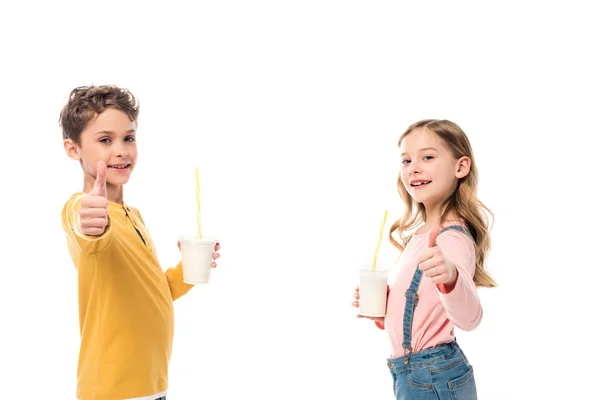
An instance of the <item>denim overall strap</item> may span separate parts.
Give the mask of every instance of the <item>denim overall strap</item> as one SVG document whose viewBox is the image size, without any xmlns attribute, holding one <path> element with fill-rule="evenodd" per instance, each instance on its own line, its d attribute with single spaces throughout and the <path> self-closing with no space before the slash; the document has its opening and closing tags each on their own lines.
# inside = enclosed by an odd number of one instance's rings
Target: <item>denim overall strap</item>
<svg viewBox="0 0 600 400">
<path fill-rule="evenodd" d="M 412 324 L 414 316 L 414 311 L 418 302 L 418 290 L 422 276 L 422 272 L 419 267 L 418 264 L 409 287 L 405 293 L 406 301 L 403 322 L 403 333 L 404 339 L 402 345 L 404 349 L 405 356 L 404 363 L 409 364 L 409 357 L 413 350 L 411 346 L 412 334 Z M 473 238 L 469 231 L 461 226 L 455 225 L 451 225 L 441 229 L 437 236 L 450 229 L 459 231 L 467 235 L 472 239 Z"/>
<path fill-rule="evenodd" d="M 414 314 L 414 310 L 418 302 L 418 289 L 422 276 L 422 272 L 417 264 L 417 267 L 409 287 L 405 293 L 406 301 L 403 322 L 403 334 L 404 338 L 403 345 L 405 356 L 405 364 L 408 364 L 409 356 L 413 350 L 411 346 L 412 332 L 412 325 Z"/>
<path fill-rule="evenodd" d="M 451 225 L 446 227 L 441 230 L 440 231 L 438 235 L 448 230 L 455 230 L 460 232 L 468 236 L 473 240 L 474 240 L 473 236 L 471 234 L 468 230 L 461 226 L 457 225 Z"/>
</svg>

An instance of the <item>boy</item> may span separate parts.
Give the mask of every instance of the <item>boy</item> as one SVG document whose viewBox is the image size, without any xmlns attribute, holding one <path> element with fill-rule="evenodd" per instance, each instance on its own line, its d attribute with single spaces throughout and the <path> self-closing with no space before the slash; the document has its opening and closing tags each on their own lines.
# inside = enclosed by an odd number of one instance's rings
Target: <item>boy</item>
<svg viewBox="0 0 600 400">
<path fill-rule="evenodd" d="M 192 286 L 184 283 L 181 264 L 164 272 L 159 264 L 154 246 L 138 210 L 125 204 L 123 200 L 123 187 L 128 181 L 137 161 L 136 132 L 139 107 L 136 99 L 129 91 L 113 86 L 78 87 L 72 91 L 59 119 L 63 134 L 65 152 L 70 158 L 79 162 L 83 171 L 83 191 L 73 194 L 62 209 L 62 224 L 66 233 L 68 248 L 78 274 L 79 317 L 81 340 L 78 367 L 77 398 L 81 400 L 108 400 L 125 399 L 146 400 L 165 399 L 168 383 L 168 365 L 171 354 L 173 334 L 173 301 L 188 292 Z M 212 256 L 215 261 L 220 256 L 218 243 Z"/>
</svg>

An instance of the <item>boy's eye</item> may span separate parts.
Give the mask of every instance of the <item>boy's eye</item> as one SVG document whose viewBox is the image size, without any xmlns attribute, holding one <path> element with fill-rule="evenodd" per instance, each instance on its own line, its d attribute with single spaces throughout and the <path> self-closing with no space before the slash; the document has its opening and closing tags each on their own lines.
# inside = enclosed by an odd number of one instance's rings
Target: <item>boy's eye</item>
<svg viewBox="0 0 600 400">
<path fill-rule="evenodd" d="M 99 140 L 102 143 L 108 143 L 110 142 L 110 138 L 106 137 L 104 137 Z"/>
</svg>

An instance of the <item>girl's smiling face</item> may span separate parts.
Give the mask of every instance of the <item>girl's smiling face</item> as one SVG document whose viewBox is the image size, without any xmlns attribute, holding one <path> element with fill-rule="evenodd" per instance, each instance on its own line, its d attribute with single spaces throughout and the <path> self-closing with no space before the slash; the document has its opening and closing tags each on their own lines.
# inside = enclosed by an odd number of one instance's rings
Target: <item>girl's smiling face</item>
<svg viewBox="0 0 600 400">
<path fill-rule="evenodd" d="M 426 128 L 417 128 L 404 137 L 400 145 L 401 157 L 401 179 L 404 187 L 409 194 L 417 203 L 422 203 L 428 210 L 442 206 L 456 189 L 459 179 L 467 175 L 469 171 L 470 160 L 466 157 L 456 159 L 440 137 L 433 132 Z"/>
</svg>

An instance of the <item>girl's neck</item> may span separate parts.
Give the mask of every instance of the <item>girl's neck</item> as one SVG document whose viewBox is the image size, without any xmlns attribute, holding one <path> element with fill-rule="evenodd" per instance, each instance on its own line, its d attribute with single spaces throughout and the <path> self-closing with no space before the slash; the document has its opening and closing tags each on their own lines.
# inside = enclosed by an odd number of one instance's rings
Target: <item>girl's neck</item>
<svg viewBox="0 0 600 400">
<path fill-rule="evenodd" d="M 441 225 L 440 217 L 441 218 L 443 211 L 443 207 L 440 206 L 438 207 L 425 208 L 426 214 L 426 220 L 424 224 L 418 229 L 416 233 L 419 234 L 425 233 L 436 227 Z M 446 214 L 445 219 L 447 221 L 459 221 L 460 219 L 458 215 L 454 210 L 451 210 Z"/>
</svg>

